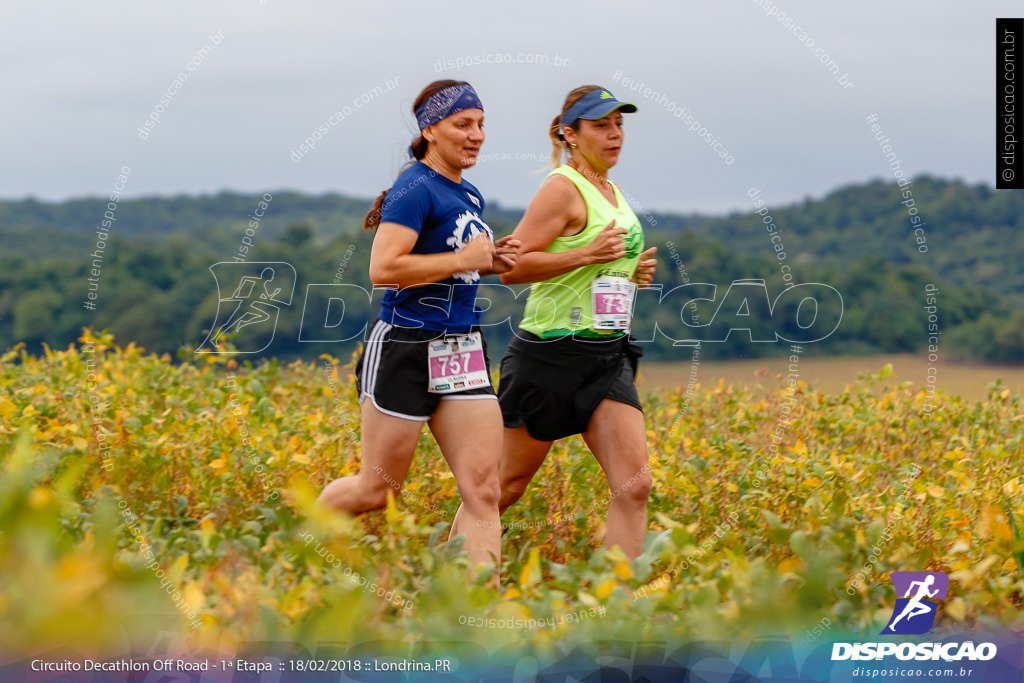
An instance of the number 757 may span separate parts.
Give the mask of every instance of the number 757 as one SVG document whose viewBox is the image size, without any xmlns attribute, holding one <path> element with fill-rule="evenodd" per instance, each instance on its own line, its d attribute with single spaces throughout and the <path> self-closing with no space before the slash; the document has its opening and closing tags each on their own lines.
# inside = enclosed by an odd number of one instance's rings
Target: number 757
<svg viewBox="0 0 1024 683">
<path fill-rule="evenodd" d="M 471 353 L 465 353 L 448 355 L 440 357 L 441 372 L 445 375 L 453 375 L 462 373 L 468 371 L 468 366 Z"/>
</svg>

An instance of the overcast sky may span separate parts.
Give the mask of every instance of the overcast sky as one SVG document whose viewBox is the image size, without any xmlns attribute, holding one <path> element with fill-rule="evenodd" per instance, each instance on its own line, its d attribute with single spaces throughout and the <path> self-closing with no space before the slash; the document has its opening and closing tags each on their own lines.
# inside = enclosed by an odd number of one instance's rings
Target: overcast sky
<svg viewBox="0 0 1024 683">
<path fill-rule="evenodd" d="M 571 88 L 597 82 L 640 109 L 627 117 L 627 136 L 619 164 L 611 173 L 635 203 L 653 210 L 716 212 L 753 209 L 747 191 L 756 186 L 771 206 L 819 196 L 846 184 L 893 176 L 865 117 L 874 114 L 906 171 L 994 184 L 995 17 L 1024 14 L 1020 1 L 971 3 L 917 0 L 828 3 L 803 0 L 720 0 L 700 2 L 434 3 L 253 0 L 158 3 L 113 0 L 105 2 L 6 2 L 0 12 L 0 58 L 5 66 L 0 133 L 0 197 L 54 199 L 108 195 L 122 166 L 132 169 L 125 196 L 277 191 L 336 192 L 369 197 L 390 184 L 401 166 L 413 131 L 412 100 L 430 80 L 452 77 L 471 81 L 484 101 L 487 137 L 479 164 L 465 175 L 493 202 L 525 207 L 543 177 L 536 173 L 550 152 L 545 130 Z M 691 116 L 733 158 L 729 164 L 671 106 Z M 667 97 L 662 103 L 615 80 L 617 73 Z M 307 154 L 292 154 L 322 124 L 327 130 Z M 452 68 L 445 61 L 475 60 L 496 62 Z M 346 114 L 336 125 L 323 124 L 338 110 Z"/>
</svg>

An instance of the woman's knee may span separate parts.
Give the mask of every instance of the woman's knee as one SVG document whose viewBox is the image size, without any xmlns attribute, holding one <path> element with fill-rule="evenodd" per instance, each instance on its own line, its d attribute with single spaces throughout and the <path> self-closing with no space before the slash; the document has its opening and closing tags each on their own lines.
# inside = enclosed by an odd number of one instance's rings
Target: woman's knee
<svg viewBox="0 0 1024 683">
<path fill-rule="evenodd" d="M 500 479 L 500 487 L 502 491 L 511 490 L 522 492 L 527 488 L 532 478 L 529 474 L 517 474 L 503 473 Z"/>
<path fill-rule="evenodd" d="M 503 510 L 516 503 L 524 494 L 529 485 L 530 479 L 526 477 L 519 478 L 501 482 L 500 491 L 499 507 Z"/>
<path fill-rule="evenodd" d="M 653 486 L 653 481 L 649 467 L 646 464 L 631 477 L 622 483 L 618 488 L 618 496 L 622 498 L 623 502 L 637 504 L 646 504 Z"/>
<path fill-rule="evenodd" d="M 497 474 L 493 472 L 486 472 L 475 476 L 465 477 L 458 483 L 461 497 L 467 505 L 491 508 L 497 507 L 500 498 L 502 494 Z"/>
<path fill-rule="evenodd" d="M 400 488 L 391 485 L 377 474 L 370 472 L 363 477 L 362 496 L 363 504 L 367 511 L 377 510 L 385 508 L 387 504 L 387 495 L 390 490 L 393 496 L 397 498 L 400 492 Z"/>
</svg>

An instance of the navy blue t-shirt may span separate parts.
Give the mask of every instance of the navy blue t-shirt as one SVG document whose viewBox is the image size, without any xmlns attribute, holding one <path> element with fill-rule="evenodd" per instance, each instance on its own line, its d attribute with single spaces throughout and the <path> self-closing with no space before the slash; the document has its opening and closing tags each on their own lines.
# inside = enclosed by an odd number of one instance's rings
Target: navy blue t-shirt
<svg viewBox="0 0 1024 683">
<path fill-rule="evenodd" d="M 456 183 L 419 161 L 399 176 L 385 198 L 379 223 L 392 222 L 415 230 L 419 234 L 411 254 L 434 254 L 460 250 L 473 238 L 484 231 L 493 241 L 493 232 L 482 219 L 484 201 L 479 191 L 467 181 Z M 480 276 L 478 271 L 463 271 L 437 283 L 400 290 L 388 289 L 382 301 L 380 317 L 383 321 L 397 326 L 420 328 L 432 331 L 455 333 L 468 332 L 479 323 L 481 312 L 474 305 Z"/>
</svg>

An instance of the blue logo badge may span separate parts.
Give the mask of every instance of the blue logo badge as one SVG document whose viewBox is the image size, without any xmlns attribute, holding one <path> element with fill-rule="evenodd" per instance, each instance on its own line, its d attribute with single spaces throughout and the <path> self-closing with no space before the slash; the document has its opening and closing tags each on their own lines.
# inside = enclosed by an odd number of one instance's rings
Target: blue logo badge
<svg viewBox="0 0 1024 683">
<path fill-rule="evenodd" d="M 893 582 L 897 598 L 890 621 L 880 634 L 885 635 L 900 634 L 907 635 L 920 635 L 931 629 L 934 624 L 938 603 L 946 599 L 949 583 L 949 577 L 941 572 L 894 572 L 890 575 Z"/>
</svg>

